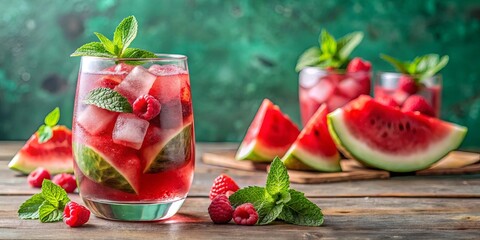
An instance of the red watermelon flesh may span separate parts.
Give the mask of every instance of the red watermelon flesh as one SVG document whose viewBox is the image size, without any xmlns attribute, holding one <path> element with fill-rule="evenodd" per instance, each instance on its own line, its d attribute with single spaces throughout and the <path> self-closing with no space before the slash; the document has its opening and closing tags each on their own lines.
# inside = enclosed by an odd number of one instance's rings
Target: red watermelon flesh
<svg viewBox="0 0 480 240">
<path fill-rule="evenodd" d="M 72 139 L 72 133 L 66 126 L 56 126 L 52 128 L 53 132 L 52 138 L 43 143 L 38 143 L 38 133 L 33 134 L 30 138 L 9 163 L 8 168 L 28 174 L 38 167 L 42 167 L 49 171 L 52 174 L 67 172 L 73 172 Z"/>
<path fill-rule="evenodd" d="M 320 107 L 308 122 L 305 127 L 282 159 L 287 168 L 297 170 L 313 170 L 331 172 L 341 171 L 340 161 L 340 157 L 335 144 L 330 135 L 327 125 L 327 118 L 328 110 L 326 105 L 322 104 Z"/>
<path fill-rule="evenodd" d="M 271 162 L 275 156 L 283 156 L 290 146 L 295 140 L 300 132 L 297 126 L 292 122 L 288 116 L 282 113 L 279 107 L 275 105 L 269 100 L 265 99 L 262 103 L 247 132 L 237 152 L 236 159 L 239 160 L 250 160 L 262 162 Z"/>
<path fill-rule="evenodd" d="M 461 126 L 411 112 L 402 112 L 398 109 L 377 102 L 368 96 L 361 96 L 344 107 L 335 111 L 328 115 L 329 130 L 338 146 L 348 155 L 370 166 L 396 172 L 407 172 L 425 169 L 459 146 L 464 139 L 467 129 Z"/>
</svg>

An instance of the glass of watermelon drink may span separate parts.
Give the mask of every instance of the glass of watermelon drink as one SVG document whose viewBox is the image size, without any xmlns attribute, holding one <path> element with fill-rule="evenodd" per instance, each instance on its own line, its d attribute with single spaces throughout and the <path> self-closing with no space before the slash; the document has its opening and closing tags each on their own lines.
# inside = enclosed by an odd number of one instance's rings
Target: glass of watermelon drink
<svg viewBox="0 0 480 240">
<path fill-rule="evenodd" d="M 82 57 L 77 86 L 73 119 L 73 147 L 75 160 L 74 169 L 82 199 L 92 212 L 98 217 L 115 220 L 138 221 L 149 221 L 165 219 L 174 215 L 184 202 L 192 182 L 194 169 L 194 126 L 187 57 L 180 55 L 156 54 L 157 58 L 127 59 L 117 59 L 86 56 Z"/>
<path fill-rule="evenodd" d="M 318 108 L 325 102 L 329 112 L 341 107 L 352 100 L 363 94 L 369 95 L 371 87 L 371 78 L 370 65 L 367 61 L 369 67 L 363 67 L 360 69 L 348 68 L 345 70 L 331 70 L 314 67 L 307 67 L 301 70 L 299 76 L 299 99 L 302 124 L 305 126 L 308 121 L 315 113 Z"/>
<path fill-rule="evenodd" d="M 380 72 L 376 74 L 374 93 L 375 98 L 382 103 L 396 107 L 403 108 L 408 106 L 405 105 L 411 105 L 407 102 L 413 102 L 408 99 L 411 98 L 423 98 L 428 105 L 426 108 L 421 110 L 429 115 L 436 117 L 440 116 L 441 97 L 442 85 L 442 76 L 439 74 L 429 77 L 421 79 L 421 81 L 414 81 L 414 77 L 406 74 L 390 72 Z"/>
</svg>

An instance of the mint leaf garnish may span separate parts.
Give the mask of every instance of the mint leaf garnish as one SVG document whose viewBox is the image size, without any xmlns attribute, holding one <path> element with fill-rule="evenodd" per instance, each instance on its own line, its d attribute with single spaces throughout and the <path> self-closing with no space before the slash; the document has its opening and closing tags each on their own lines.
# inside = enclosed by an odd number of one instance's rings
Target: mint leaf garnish
<svg viewBox="0 0 480 240">
<path fill-rule="evenodd" d="M 60 118 L 60 111 L 58 107 L 57 107 L 53 110 L 45 117 L 44 122 L 46 124 L 41 125 L 37 131 L 38 137 L 38 141 L 39 143 L 43 143 L 47 141 L 53 136 L 53 132 L 52 127 L 54 127 L 58 122 Z"/>
<path fill-rule="evenodd" d="M 45 200 L 42 195 L 43 194 L 39 193 L 38 194 L 34 194 L 31 198 L 27 199 L 20 207 L 18 211 L 18 215 L 20 219 L 38 219 L 39 217 L 39 208 L 43 203 Z"/>
<path fill-rule="evenodd" d="M 287 169 L 277 156 L 271 164 L 267 179 L 266 187 L 252 186 L 240 189 L 229 197 L 232 206 L 235 207 L 248 202 L 253 204 L 259 216 L 258 225 L 268 224 L 277 219 L 283 220 L 288 223 L 310 226 L 320 226 L 323 222 L 323 215 L 320 208 L 305 197 L 303 193 L 288 188 L 290 184 Z"/>
<path fill-rule="evenodd" d="M 309 66 L 316 67 L 325 68 L 329 67 L 342 69 L 346 67 L 349 61 L 349 57 L 352 52 L 359 44 L 363 38 L 363 33 L 359 32 L 354 32 L 346 35 L 337 40 L 323 28 L 319 37 L 319 41 L 320 47 L 313 47 L 308 49 L 300 56 L 296 66 L 296 71 L 300 71 L 304 68 Z"/>
<path fill-rule="evenodd" d="M 93 42 L 85 44 L 76 50 L 71 56 L 91 56 L 113 58 L 154 58 L 156 57 L 154 53 L 145 50 L 134 48 L 129 48 L 130 45 L 136 37 L 138 28 L 138 22 L 134 16 L 129 16 L 121 21 L 114 31 L 113 41 L 102 34 L 97 32 L 93 33 L 96 35 L 100 42 Z"/>
<path fill-rule="evenodd" d="M 30 198 L 25 201 L 20 207 L 18 211 L 18 215 L 20 219 L 40 219 L 41 222 L 53 222 L 62 220 L 63 216 L 63 212 L 66 205 L 70 200 L 67 194 L 64 189 L 53 183 L 49 180 L 44 180 L 42 184 L 41 193 L 35 194 Z"/>
<path fill-rule="evenodd" d="M 107 88 L 97 88 L 92 90 L 91 90 L 85 98 L 83 102 L 86 104 L 90 104 L 110 111 L 119 112 L 131 113 L 133 111 L 132 107 L 126 98 L 119 93 L 111 89 Z"/>
<path fill-rule="evenodd" d="M 401 73 L 406 74 L 412 76 L 418 83 L 425 79 L 432 77 L 447 65 L 449 60 L 449 56 L 445 55 L 441 57 L 437 54 L 428 54 L 421 56 L 417 57 L 411 61 L 402 61 L 394 58 L 385 54 L 381 54 L 380 57 L 391 64 L 395 69 Z"/>
<path fill-rule="evenodd" d="M 305 197 L 303 193 L 290 189 L 291 201 L 290 201 L 284 205 L 282 213 L 281 213 L 278 218 L 286 222 L 298 225 L 311 226 L 319 226 L 323 224 L 323 215 L 320 208 L 315 204 L 310 201 Z"/>
</svg>

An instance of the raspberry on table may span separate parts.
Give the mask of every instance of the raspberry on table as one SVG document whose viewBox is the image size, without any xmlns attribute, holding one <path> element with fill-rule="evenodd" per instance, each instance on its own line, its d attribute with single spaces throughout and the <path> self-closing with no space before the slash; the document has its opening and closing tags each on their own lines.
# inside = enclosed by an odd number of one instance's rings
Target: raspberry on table
<svg viewBox="0 0 480 240">
<path fill-rule="evenodd" d="M 255 225 L 257 222 L 259 217 L 257 212 L 252 203 L 244 203 L 236 208 L 233 213 L 233 219 L 236 224 L 241 225 Z"/>
<path fill-rule="evenodd" d="M 33 187 L 35 187 L 40 188 L 42 185 L 44 179 L 51 179 L 51 176 L 49 172 L 45 169 L 41 167 L 38 167 L 32 172 L 28 175 L 27 180 L 29 184 Z"/>
<path fill-rule="evenodd" d="M 77 184 L 75 179 L 73 175 L 66 173 L 61 173 L 63 174 L 58 174 L 53 177 L 52 182 L 58 185 L 64 189 L 67 193 L 71 193 L 77 188 Z"/>
<path fill-rule="evenodd" d="M 214 223 L 220 224 L 227 223 L 232 219 L 233 211 L 234 211 L 229 200 L 226 196 L 222 194 L 215 197 L 211 203 L 208 208 L 208 212 L 211 219 Z"/>
<path fill-rule="evenodd" d="M 161 108 L 161 104 L 160 103 L 156 98 L 152 96 L 147 94 L 139 97 L 134 101 L 133 106 L 133 113 L 137 115 L 137 116 L 146 120 L 150 120 L 157 116 L 160 112 Z"/>
<path fill-rule="evenodd" d="M 71 227 L 77 227 L 82 225 L 86 223 L 89 219 L 90 215 L 90 211 L 85 207 L 75 202 L 71 201 L 65 206 L 64 213 L 64 217 L 63 219 L 64 223 Z"/>
<path fill-rule="evenodd" d="M 215 179 L 213 184 L 211 188 L 209 196 L 212 201 L 216 196 L 222 194 L 226 194 L 228 190 L 229 191 L 236 192 L 239 188 L 239 187 L 232 178 L 225 174 L 221 174 Z"/>
</svg>

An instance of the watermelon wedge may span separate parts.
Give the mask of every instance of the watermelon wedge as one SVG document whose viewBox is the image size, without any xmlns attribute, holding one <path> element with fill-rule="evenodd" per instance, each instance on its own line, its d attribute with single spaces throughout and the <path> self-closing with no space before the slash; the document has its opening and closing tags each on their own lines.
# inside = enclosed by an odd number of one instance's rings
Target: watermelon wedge
<svg viewBox="0 0 480 240">
<path fill-rule="evenodd" d="M 288 116 L 282 113 L 279 107 L 275 105 L 269 100 L 265 99 L 262 103 L 247 132 L 237 152 L 236 157 L 237 160 L 249 160 L 261 162 L 270 162 L 277 156 L 283 156 L 297 137 L 299 133 L 298 127 L 292 122 Z"/>
<path fill-rule="evenodd" d="M 328 109 L 324 103 L 320 107 L 308 122 L 295 141 L 282 159 L 285 165 L 288 169 L 299 170 L 314 170 L 328 172 L 337 172 L 342 170 L 340 164 L 340 156 L 328 130 L 327 123 L 327 119 Z"/>
<path fill-rule="evenodd" d="M 425 169 L 459 146 L 462 142 L 467 132 L 467 128 L 451 123 L 445 122 L 435 118 L 431 118 L 412 112 L 402 112 L 398 109 L 380 104 L 368 96 L 361 96 L 343 108 L 336 110 L 328 115 L 328 124 L 329 130 L 338 147 L 346 154 L 369 166 L 394 172 L 410 172 Z"/>
<path fill-rule="evenodd" d="M 162 129 L 151 125 L 147 131 L 147 136 L 144 143 L 144 146 L 141 150 L 142 159 L 146 163 L 143 172 L 151 174 L 157 173 L 181 166 L 191 158 L 193 153 L 193 122 L 183 127 L 176 129 Z"/>
<path fill-rule="evenodd" d="M 38 167 L 42 167 L 49 171 L 52 174 L 68 172 L 73 172 L 73 160 L 71 144 L 72 142 L 72 133 L 66 126 L 56 126 L 52 128 L 53 135 L 49 140 L 43 143 L 39 143 L 38 138 L 38 133 L 34 133 L 25 144 L 13 158 L 8 165 L 9 168 L 23 173 L 28 174 Z"/>
</svg>

